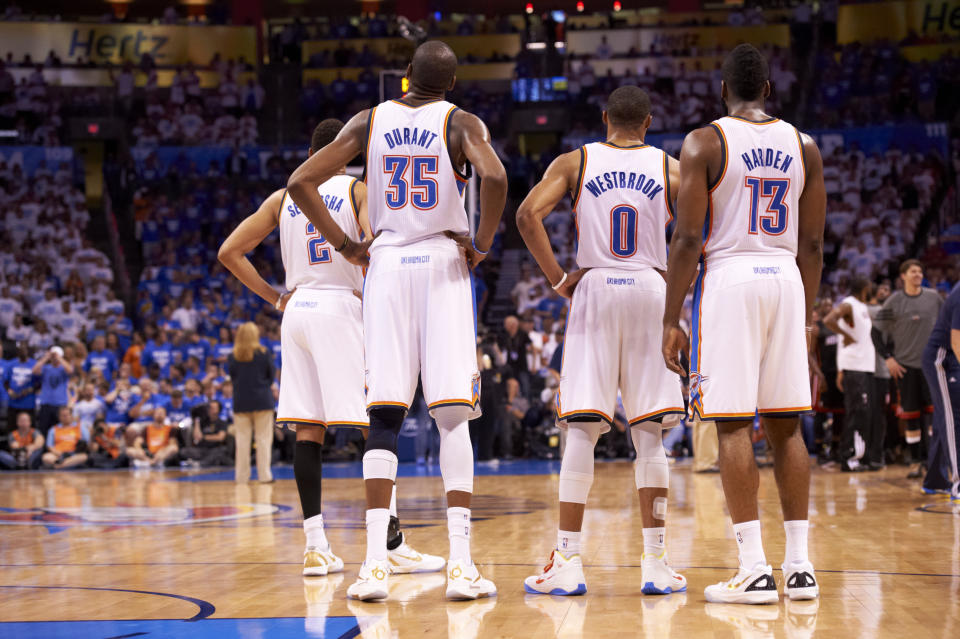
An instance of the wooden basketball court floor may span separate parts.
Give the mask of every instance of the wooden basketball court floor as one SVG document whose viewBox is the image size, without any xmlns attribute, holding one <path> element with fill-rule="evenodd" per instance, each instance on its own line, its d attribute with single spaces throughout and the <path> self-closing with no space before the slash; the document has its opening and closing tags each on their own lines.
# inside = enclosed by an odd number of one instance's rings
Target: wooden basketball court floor
<svg viewBox="0 0 960 639">
<path fill-rule="evenodd" d="M 960 506 L 941 496 L 924 496 L 899 466 L 871 474 L 844 474 L 813 470 L 810 546 L 822 588 L 821 600 L 754 607 L 706 604 L 703 586 L 730 577 L 737 563 L 718 475 L 695 475 L 682 463 L 673 469 L 668 525 L 668 547 L 673 565 L 688 577 L 689 592 L 661 597 L 641 596 L 641 526 L 630 463 L 598 463 L 584 534 L 588 594 L 571 598 L 525 595 L 521 581 L 544 563 L 555 540 L 557 477 L 556 462 L 516 462 L 477 468 L 473 557 L 500 589 L 497 598 L 475 602 L 446 602 L 442 574 L 394 577 L 389 603 L 352 603 L 344 597 L 362 559 L 364 544 L 362 489 L 359 464 L 325 466 L 324 496 L 328 536 L 347 566 L 343 575 L 305 579 L 299 575 L 303 540 L 296 488 L 289 468 L 279 468 L 275 484 L 233 484 L 231 472 L 142 471 L 0 474 L 0 636 L 6 639 L 160 637 L 444 637 L 466 639 L 481 637 L 935 637 L 954 639 L 960 635 Z M 445 504 L 436 468 L 405 466 L 398 481 L 400 518 L 414 547 L 446 555 Z M 761 470 L 761 512 L 766 552 L 779 580 L 784 538 L 771 470 Z"/>
</svg>

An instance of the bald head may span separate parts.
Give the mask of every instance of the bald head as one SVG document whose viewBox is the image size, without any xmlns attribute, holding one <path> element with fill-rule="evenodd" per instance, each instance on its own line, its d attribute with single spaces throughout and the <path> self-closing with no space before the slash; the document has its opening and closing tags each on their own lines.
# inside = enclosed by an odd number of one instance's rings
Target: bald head
<svg viewBox="0 0 960 639">
<path fill-rule="evenodd" d="M 440 41 L 428 41 L 417 48 L 413 56 L 408 73 L 410 79 L 413 85 L 432 92 L 444 92 L 450 89 L 454 79 L 457 63 L 457 56 L 448 45 Z"/>
</svg>

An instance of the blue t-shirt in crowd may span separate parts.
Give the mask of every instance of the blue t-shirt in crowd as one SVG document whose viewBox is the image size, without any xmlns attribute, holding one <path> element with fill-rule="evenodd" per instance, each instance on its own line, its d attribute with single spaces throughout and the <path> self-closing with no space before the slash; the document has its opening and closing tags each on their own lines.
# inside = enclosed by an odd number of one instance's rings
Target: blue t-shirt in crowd
<svg viewBox="0 0 960 639">
<path fill-rule="evenodd" d="M 951 330 L 960 330 L 960 284 L 956 284 L 947 297 L 942 307 L 929 339 L 929 343 L 935 346 L 947 349 L 948 353 L 952 353 L 951 344 Z"/>
<path fill-rule="evenodd" d="M 167 377 L 169 373 L 169 368 L 173 361 L 173 347 L 170 343 L 158 344 L 151 340 L 145 346 L 141 358 L 142 366 L 147 367 L 154 363 L 159 365 L 161 372 L 161 376 Z"/>
<path fill-rule="evenodd" d="M 566 304 L 565 300 L 560 297 L 555 298 L 545 298 L 539 302 L 536 308 L 540 311 L 549 312 L 554 320 L 559 319 L 560 316 Z"/>
<path fill-rule="evenodd" d="M 118 393 L 113 401 L 108 403 L 105 418 L 108 423 L 115 424 L 125 424 L 129 422 L 128 414 L 130 409 L 139 402 L 139 397 L 132 393 L 125 394 Z"/>
<path fill-rule="evenodd" d="M 84 371 L 89 372 L 95 368 L 101 369 L 106 380 L 112 380 L 118 368 L 118 364 L 115 354 L 105 349 L 100 351 L 90 351 L 84 363 L 83 367 Z"/>
<path fill-rule="evenodd" d="M 41 388 L 39 398 L 40 404 L 51 406 L 66 406 L 68 399 L 67 384 L 68 386 L 69 376 L 63 366 L 56 366 L 52 364 L 45 364 L 42 369 L 41 374 Z"/>
<path fill-rule="evenodd" d="M 154 394 L 141 405 L 139 415 L 132 420 L 135 422 L 144 422 L 151 421 L 155 410 L 160 407 L 165 407 L 166 403 L 164 396 L 158 394 Z M 135 402 L 131 405 L 131 408 L 140 402 L 141 398 L 137 397 Z"/>
<path fill-rule="evenodd" d="M 174 407 L 171 399 L 165 406 L 167 414 L 168 420 L 173 423 L 177 423 L 190 417 L 191 408 L 186 401 L 181 401 L 181 407 Z"/>
<path fill-rule="evenodd" d="M 210 349 L 209 343 L 205 340 L 201 340 L 195 343 L 190 342 L 182 346 L 182 358 L 184 362 L 190 357 L 194 357 L 198 359 L 201 368 L 205 367 L 207 358 L 209 357 Z"/>
<path fill-rule="evenodd" d="M 36 362 L 32 358 L 22 363 L 18 358 L 7 362 L 4 378 L 4 384 L 8 392 L 19 393 L 26 389 L 33 389 L 36 380 L 32 370 Z M 11 409 L 22 410 L 34 410 L 36 406 L 36 397 L 34 392 L 31 392 L 19 398 L 10 397 L 8 405 Z"/>
<path fill-rule="evenodd" d="M 218 361 L 220 360 L 225 361 L 233 351 L 233 343 L 225 343 L 217 344 L 214 349 L 214 353 L 215 357 Z"/>
</svg>

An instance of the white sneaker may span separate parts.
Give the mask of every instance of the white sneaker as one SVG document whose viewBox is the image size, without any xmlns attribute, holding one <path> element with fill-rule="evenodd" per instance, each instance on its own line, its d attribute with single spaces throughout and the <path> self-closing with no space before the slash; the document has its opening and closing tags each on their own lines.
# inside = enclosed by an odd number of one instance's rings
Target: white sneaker
<svg viewBox="0 0 960 639">
<path fill-rule="evenodd" d="M 482 578 L 474 563 L 468 564 L 462 560 L 452 560 L 447 562 L 447 583 L 446 598 L 452 600 L 473 600 L 478 598 L 494 596 L 497 592 L 496 588 L 492 581 Z"/>
<path fill-rule="evenodd" d="M 386 561 L 378 561 L 373 560 L 364 562 L 359 571 L 357 581 L 348 588 L 347 597 L 364 601 L 384 599 L 388 596 L 388 578 L 390 570 L 389 565 Z"/>
<path fill-rule="evenodd" d="M 151 467 L 151 462 L 147 460 L 135 459 L 132 462 L 133 467 L 136 469 L 147 469 Z"/>
<path fill-rule="evenodd" d="M 819 594 L 819 587 L 814 574 L 814 569 L 810 561 L 782 565 L 784 584 L 784 592 L 790 600 L 808 600 L 817 598 Z"/>
<path fill-rule="evenodd" d="M 686 591 L 687 585 L 686 578 L 674 571 L 666 562 L 666 551 L 658 555 L 643 553 L 642 558 L 642 579 L 643 585 L 641 592 L 647 595 L 661 595 Z"/>
<path fill-rule="evenodd" d="M 303 570 L 302 574 L 305 576 L 322 576 L 343 571 L 344 563 L 342 559 L 333 554 L 330 548 L 326 550 L 322 550 L 316 547 L 307 547 L 304 552 Z"/>
<path fill-rule="evenodd" d="M 388 551 L 388 560 L 392 574 L 402 574 L 439 571 L 443 569 L 446 562 L 442 557 L 421 553 L 412 548 L 407 542 L 406 536 L 402 535 L 402 543 L 396 548 Z"/>
<path fill-rule="evenodd" d="M 534 575 L 526 578 L 524 582 L 525 591 L 532 594 L 568 595 L 581 595 L 586 593 L 585 577 L 583 571 L 582 561 L 579 553 L 566 558 L 559 550 L 553 550 L 549 562 L 540 575 Z"/>
<path fill-rule="evenodd" d="M 707 601 L 713 603 L 758 604 L 778 603 L 779 595 L 772 573 L 772 568 L 768 565 L 760 565 L 751 570 L 740 569 L 736 575 L 730 580 L 706 587 L 704 593 Z"/>
</svg>

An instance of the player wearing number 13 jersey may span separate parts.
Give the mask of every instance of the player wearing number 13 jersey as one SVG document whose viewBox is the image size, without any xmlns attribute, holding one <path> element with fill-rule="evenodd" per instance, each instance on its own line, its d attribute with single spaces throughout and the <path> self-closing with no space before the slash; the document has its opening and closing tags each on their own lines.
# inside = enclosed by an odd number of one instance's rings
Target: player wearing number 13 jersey
<svg viewBox="0 0 960 639">
<path fill-rule="evenodd" d="M 671 220 L 673 187 L 677 180 L 677 162 L 662 151 L 643 143 L 652 118 L 649 96 L 636 86 L 623 86 L 610 93 L 603 119 L 607 129 L 606 142 L 590 144 L 557 159 L 518 209 L 518 225 L 527 244 L 547 278 L 561 294 L 572 297 L 565 336 L 561 378 L 557 400 L 557 420 L 568 433 L 559 478 L 560 521 L 556 548 L 543 572 L 525 579 L 526 592 L 559 595 L 581 594 L 587 590 L 580 557 L 580 534 L 586 501 L 593 479 L 594 449 L 600 435 L 610 429 L 620 390 L 637 456 L 635 479 L 643 520 L 642 591 L 646 594 L 666 594 L 686 590 L 686 580 L 667 565 L 664 545 L 668 468 L 661 430 L 676 425 L 684 409 L 680 378 L 666 368 L 660 354 L 660 322 L 664 306 L 665 284 L 662 273 L 666 266 L 666 228 Z M 569 191 L 572 195 L 578 231 L 577 273 L 564 274 L 553 253 L 542 221 Z"/>
<path fill-rule="evenodd" d="M 690 413 L 718 423 L 722 482 L 739 549 L 740 571 L 733 579 L 706 588 L 707 601 L 725 603 L 777 603 L 778 590 L 763 551 L 757 505 L 758 476 L 753 458 L 751 432 L 755 413 L 760 413 L 775 456 L 776 478 L 785 521 L 786 557 L 783 564 L 784 590 L 789 599 L 813 599 L 820 592 L 807 555 L 809 460 L 799 429 L 798 415 L 811 407 L 805 326 L 810 326 L 822 265 L 822 245 L 826 202 L 820 153 L 815 143 L 791 125 L 764 113 L 764 103 L 770 92 L 768 65 L 762 54 L 752 45 L 737 46 L 723 63 L 721 93 L 730 115 L 686 136 L 681 153 L 677 221 L 669 256 L 663 351 L 668 366 L 679 372 L 678 352 L 686 339 L 678 326 L 683 300 L 700 263 L 695 289 L 691 336 Z"/>
<path fill-rule="evenodd" d="M 472 288 L 468 268 L 482 260 L 493 240 L 502 213 L 507 187 L 505 171 L 489 143 L 489 132 L 480 120 L 443 100 L 455 82 L 456 56 L 446 44 L 435 41 L 419 45 L 406 72 L 412 89 L 400 99 L 385 102 L 352 118 L 335 141 L 298 167 L 287 185 L 292 198 L 341 254 L 363 264 L 367 246 L 356 246 L 315 189 L 359 153 L 365 156 L 369 214 L 373 234 L 363 305 L 370 431 L 362 463 L 367 497 L 367 555 L 356 582 L 346 591 L 349 597 L 364 600 L 386 599 L 390 567 L 384 549 L 387 507 L 397 470 L 397 436 L 416 389 L 418 374 L 422 379 L 425 398 L 440 431 L 440 467 L 447 496 L 450 558 L 447 564 L 447 598 L 470 599 L 495 595 L 496 586 L 479 575 L 470 553 L 470 502 L 473 485 L 473 455 L 467 420 L 478 414 L 479 390 Z M 463 197 L 468 161 L 482 178 L 480 189 L 481 212 L 475 240 L 471 242 Z"/>
</svg>

